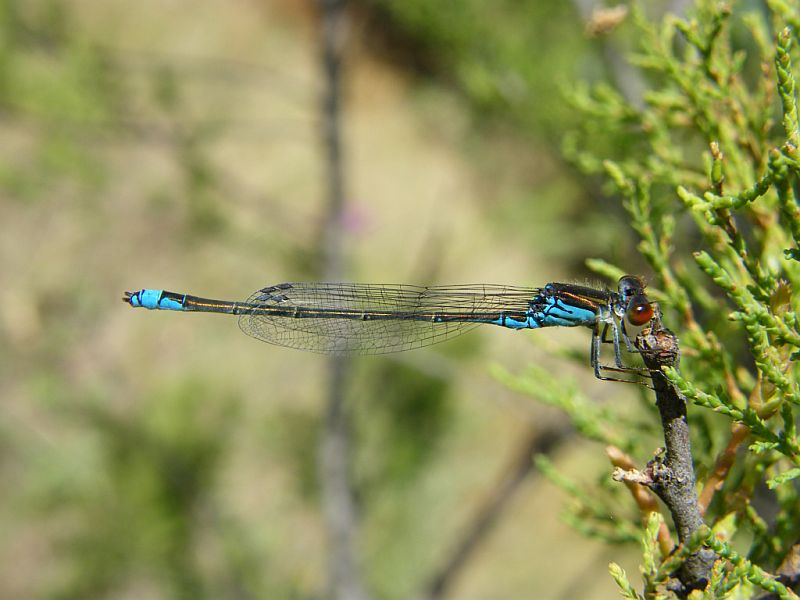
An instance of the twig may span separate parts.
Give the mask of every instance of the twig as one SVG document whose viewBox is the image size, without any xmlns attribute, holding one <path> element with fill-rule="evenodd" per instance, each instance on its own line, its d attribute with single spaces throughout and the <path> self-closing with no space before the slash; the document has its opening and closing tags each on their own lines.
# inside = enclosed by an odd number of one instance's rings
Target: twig
<svg viewBox="0 0 800 600">
<path fill-rule="evenodd" d="M 660 318 L 656 317 L 651 328 L 643 331 L 636 339 L 636 346 L 642 354 L 645 364 L 652 372 L 652 378 L 664 431 L 665 447 L 647 466 L 643 472 L 617 470 L 615 478 L 622 481 L 631 481 L 645 485 L 658 495 L 670 511 L 681 544 L 686 544 L 703 523 L 696 491 L 685 399 L 679 391 L 662 373 L 661 368 L 665 366 L 677 366 L 680 352 L 676 335 L 661 326 Z M 694 589 L 702 589 L 707 584 L 711 568 L 716 556 L 710 549 L 702 548 L 684 561 L 677 575 L 681 586 L 675 591 L 684 596 Z"/>
<path fill-rule="evenodd" d="M 647 522 L 650 512 L 660 512 L 657 501 L 651 492 L 646 490 L 636 482 L 625 479 L 623 481 L 630 492 L 633 498 L 640 510 L 644 522 Z M 635 471 L 635 465 L 631 457 L 615 446 L 607 446 L 606 453 L 614 466 L 627 472 Z M 658 540 L 661 551 L 664 556 L 669 555 L 674 546 L 666 523 L 662 521 L 658 533 Z"/>
<path fill-rule="evenodd" d="M 647 465 L 652 474 L 652 482 L 649 486 L 664 502 L 670 510 L 680 543 L 688 543 L 691 536 L 703 523 L 696 491 L 685 398 L 660 370 L 664 366 L 677 366 L 680 356 L 677 337 L 670 331 L 661 326 L 660 318 L 656 318 L 653 328 L 644 331 L 637 337 L 636 344 L 642 355 L 646 366 L 652 371 L 652 378 L 657 398 L 656 405 L 660 412 L 665 440 L 665 454 L 658 456 Z M 705 587 L 716 555 L 708 549 L 701 549 L 685 561 L 678 575 L 681 583 L 689 590 Z"/>
<path fill-rule="evenodd" d="M 321 504 L 328 540 L 328 598 L 335 600 L 367 600 L 369 597 L 363 585 L 357 561 L 356 544 L 359 518 L 353 487 L 350 476 L 350 454 L 351 440 L 350 423 L 345 406 L 345 380 L 347 371 L 335 358 L 331 360 L 327 408 L 320 439 L 318 463 L 321 491 Z"/>
</svg>

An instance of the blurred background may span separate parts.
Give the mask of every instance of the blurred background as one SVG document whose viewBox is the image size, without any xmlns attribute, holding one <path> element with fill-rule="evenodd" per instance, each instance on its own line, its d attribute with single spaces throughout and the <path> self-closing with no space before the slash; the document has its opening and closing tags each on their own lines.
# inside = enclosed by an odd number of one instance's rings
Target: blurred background
<svg viewBox="0 0 800 600">
<path fill-rule="evenodd" d="M 585 539 L 557 518 L 565 496 L 529 470 L 531 452 L 548 451 L 561 469 L 574 474 L 605 460 L 601 448 L 572 440 L 556 412 L 511 392 L 490 375 L 491 364 L 518 371 L 533 362 L 580 386 L 595 402 L 634 402 L 635 389 L 594 381 L 589 370 L 556 356 L 565 349 L 588 355 L 588 331 L 513 332 L 489 327 L 444 344 L 403 354 L 354 360 L 337 380 L 327 358 L 263 344 L 241 334 L 233 317 L 133 311 L 120 302 L 123 291 L 150 287 L 236 301 L 271 283 L 322 279 L 335 272 L 344 280 L 383 283 L 501 283 L 536 287 L 550 281 L 585 281 L 587 257 L 601 257 L 645 276 L 620 205 L 563 158 L 562 145 L 579 118 L 568 102 L 573 87 L 606 79 L 635 95 L 637 85 L 590 1 L 352 0 L 346 3 L 293 0 L 120 1 L 0 0 L 0 398 L 0 598 L 613 598 L 618 594 L 608 574 L 609 548 Z M 342 498 L 352 517 L 342 546 L 326 509 L 336 498 L 320 469 L 319 449 L 330 430 L 334 381 L 343 381 L 343 426 L 333 432 L 346 442 Z M 342 184 L 338 208 L 330 158 L 330 123 L 339 123 Z M 338 563 L 357 590 L 348 596 L 337 591 Z M 635 573 L 620 549 L 612 557 Z M 326 110 L 325 99 L 338 98 L 338 111 Z"/>
</svg>

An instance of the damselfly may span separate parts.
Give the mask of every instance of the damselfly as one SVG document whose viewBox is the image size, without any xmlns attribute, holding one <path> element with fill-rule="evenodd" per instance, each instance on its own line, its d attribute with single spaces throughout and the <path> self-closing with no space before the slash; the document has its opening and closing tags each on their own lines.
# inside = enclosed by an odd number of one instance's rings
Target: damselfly
<svg viewBox="0 0 800 600">
<path fill-rule="evenodd" d="M 272 344 L 321 353 L 350 355 L 398 352 L 442 342 L 481 324 L 492 324 L 516 330 L 561 326 L 585 326 L 592 329 L 590 360 L 598 379 L 627 381 L 610 376 L 606 372 L 648 374 L 646 369 L 623 364 L 621 344 L 630 352 L 636 352 L 626 329 L 626 324 L 638 327 L 647 324 L 654 317 L 654 307 L 646 296 L 644 282 L 634 275 L 620 278 L 617 292 L 567 283 L 548 283 L 542 289 L 493 285 L 416 286 L 333 283 L 284 283 L 260 289 L 244 302 L 215 300 L 161 290 L 144 289 L 125 293 L 123 300 L 132 306 L 160 310 L 237 314 L 240 328 L 248 335 Z M 601 342 L 613 343 L 615 362 L 613 366 L 601 364 Z"/>
</svg>

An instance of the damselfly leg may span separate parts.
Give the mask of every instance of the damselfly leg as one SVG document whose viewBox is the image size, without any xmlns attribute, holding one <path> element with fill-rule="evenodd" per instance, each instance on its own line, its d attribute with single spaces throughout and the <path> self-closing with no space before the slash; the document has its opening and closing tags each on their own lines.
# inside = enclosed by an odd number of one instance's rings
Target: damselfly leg
<svg viewBox="0 0 800 600">
<path fill-rule="evenodd" d="M 603 374 L 607 373 L 619 373 L 644 377 L 650 377 L 650 370 L 645 367 L 641 367 L 626 365 L 622 358 L 621 341 L 625 342 L 626 350 L 633 354 L 638 354 L 638 350 L 633 345 L 622 323 L 613 320 L 604 322 L 598 320 L 592 332 L 591 351 L 591 362 L 596 377 L 602 380 L 638 384 L 650 387 L 648 381 L 636 379 L 626 379 Z M 601 343 L 613 343 L 615 366 L 603 364 L 601 354 Z M 606 339 L 610 328 L 612 335 L 612 339 Z"/>
</svg>

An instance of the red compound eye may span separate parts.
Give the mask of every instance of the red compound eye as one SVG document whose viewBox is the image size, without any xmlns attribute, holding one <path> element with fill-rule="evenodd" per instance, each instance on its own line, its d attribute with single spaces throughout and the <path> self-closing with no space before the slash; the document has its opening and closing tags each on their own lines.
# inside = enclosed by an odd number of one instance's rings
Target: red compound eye
<svg viewBox="0 0 800 600">
<path fill-rule="evenodd" d="M 653 307 L 644 295 L 640 295 L 631 299 L 626 310 L 626 318 L 633 326 L 641 326 L 646 324 L 653 318 L 654 312 Z"/>
</svg>

